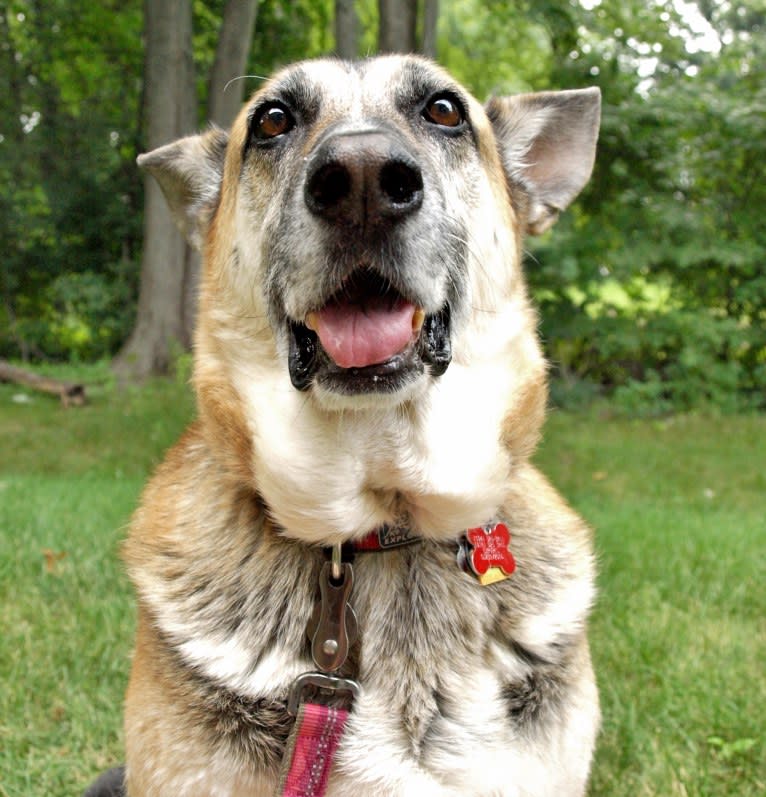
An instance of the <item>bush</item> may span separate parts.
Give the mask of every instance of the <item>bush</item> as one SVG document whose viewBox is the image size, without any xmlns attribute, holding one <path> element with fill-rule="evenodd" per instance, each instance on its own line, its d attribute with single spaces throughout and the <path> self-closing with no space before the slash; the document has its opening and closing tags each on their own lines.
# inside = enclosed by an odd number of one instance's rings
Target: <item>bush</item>
<svg viewBox="0 0 766 797">
<path fill-rule="evenodd" d="M 583 404 L 583 397 L 597 393 L 612 397 L 617 406 L 629 414 L 650 415 L 710 406 L 726 412 L 766 408 L 766 333 L 762 330 L 702 309 L 696 312 L 687 310 L 631 316 L 614 312 L 594 319 L 583 312 L 570 316 L 568 322 L 543 324 L 547 350 L 559 383 L 553 393 L 554 400 L 569 406 Z"/>
<path fill-rule="evenodd" d="M 124 264 L 105 274 L 88 271 L 68 273 L 53 278 L 36 301 L 22 299 L 18 302 L 19 314 L 16 319 L 0 318 L 0 350 L 13 356 L 18 356 L 18 349 L 30 351 L 37 357 L 74 361 L 90 361 L 111 356 L 129 331 L 133 313 L 133 300 L 128 280 L 122 277 L 128 270 Z"/>
</svg>

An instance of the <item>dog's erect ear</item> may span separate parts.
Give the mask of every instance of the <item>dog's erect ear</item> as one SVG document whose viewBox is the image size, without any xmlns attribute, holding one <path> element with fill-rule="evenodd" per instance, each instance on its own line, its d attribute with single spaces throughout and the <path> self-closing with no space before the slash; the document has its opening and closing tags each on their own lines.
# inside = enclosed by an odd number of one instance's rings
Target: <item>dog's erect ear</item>
<svg viewBox="0 0 766 797">
<path fill-rule="evenodd" d="M 202 247 L 207 227 L 218 203 L 228 136 L 226 132 L 218 128 L 212 128 L 204 134 L 186 137 L 137 157 L 137 162 L 140 167 L 150 172 L 158 181 L 178 225 L 192 246 L 198 249 Z"/>
<path fill-rule="evenodd" d="M 598 87 L 580 90 L 547 92 L 509 97 L 494 97 L 487 102 L 486 110 L 495 132 L 504 166 L 511 181 L 521 184 L 529 194 L 527 233 L 539 234 L 547 230 L 586 184 L 592 171 L 600 119 L 600 92 Z"/>
</svg>

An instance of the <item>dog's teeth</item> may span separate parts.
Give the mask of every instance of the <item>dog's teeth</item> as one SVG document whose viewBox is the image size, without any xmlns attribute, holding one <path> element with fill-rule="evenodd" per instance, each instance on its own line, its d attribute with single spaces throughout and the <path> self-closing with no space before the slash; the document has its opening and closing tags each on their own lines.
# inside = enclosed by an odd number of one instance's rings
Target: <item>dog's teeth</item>
<svg viewBox="0 0 766 797">
<path fill-rule="evenodd" d="M 310 312 L 306 317 L 305 322 L 305 326 L 312 331 L 317 332 L 318 323 L 317 314 L 314 312 Z"/>
<path fill-rule="evenodd" d="M 425 312 L 422 308 L 418 307 L 413 314 L 412 327 L 414 333 L 419 333 L 424 323 L 425 319 Z"/>
</svg>

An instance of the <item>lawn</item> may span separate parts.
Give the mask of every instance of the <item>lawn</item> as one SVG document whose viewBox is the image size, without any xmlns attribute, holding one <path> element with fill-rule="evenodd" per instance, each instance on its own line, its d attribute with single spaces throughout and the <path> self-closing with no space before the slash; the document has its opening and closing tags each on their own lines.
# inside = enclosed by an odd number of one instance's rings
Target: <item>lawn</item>
<svg viewBox="0 0 766 797">
<path fill-rule="evenodd" d="M 592 646 L 601 691 L 604 719 L 590 792 L 601 797 L 720 797 L 754 797 L 766 793 L 766 678 L 763 671 L 766 658 L 766 417 L 682 417 L 650 421 L 613 418 L 603 408 L 583 414 L 552 413 L 537 461 L 595 529 L 600 566 L 600 594 L 592 624 Z M 104 369 L 88 368 L 81 375 L 97 382 L 88 407 L 66 410 L 49 398 L 0 384 L 0 797 L 74 797 L 98 771 L 121 760 L 121 705 L 129 664 L 133 619 L 131 594 L 118 559 L 119 544 L 145 477 L 191 416 L 193 403 L 183 380 L 152 384 L 140 390 L 116 391 Z"/>
</svg>

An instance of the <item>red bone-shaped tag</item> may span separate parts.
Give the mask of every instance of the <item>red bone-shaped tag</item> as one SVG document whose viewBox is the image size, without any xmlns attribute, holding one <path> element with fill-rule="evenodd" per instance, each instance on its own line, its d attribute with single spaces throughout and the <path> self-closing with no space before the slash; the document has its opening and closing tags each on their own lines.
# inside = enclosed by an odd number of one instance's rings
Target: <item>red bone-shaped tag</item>
<svg viewBox="0 0 766 797">
<path fill-rule="evenodd" d="M 469 557 L 469 563 L 473 571 L 479 576 L 485 575 L 490 568 L 498 568 L 508 577 L 514 572 L 516 565 L 514 558 L 509 548 L 510 544 L 510 533 L 505 523 L 498 523 L 491 526 L 474 528 L 466 530 L 466 537 L 472 547 Z"/>
</svg>

